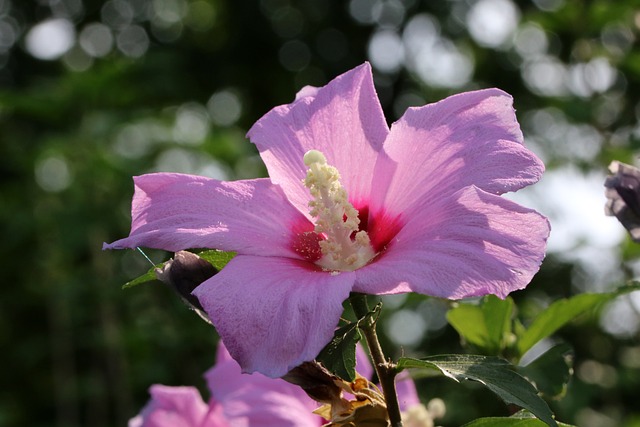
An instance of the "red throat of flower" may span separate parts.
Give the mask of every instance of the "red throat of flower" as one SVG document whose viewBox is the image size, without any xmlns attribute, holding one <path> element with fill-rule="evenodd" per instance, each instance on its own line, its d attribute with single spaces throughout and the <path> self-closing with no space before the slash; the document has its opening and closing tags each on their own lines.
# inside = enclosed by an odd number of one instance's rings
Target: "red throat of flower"
<svg viewBox="0 0 640 427">
<path fill-rule="evenodd" d="M 366 265 L 383 251 L 399 229 L 398 219 L 391 220 L 385 215 L 370 216 L 368 205 L 363 205 L 358 211 L 350 201 L 346 191 L 340 182 L 340 175 L 336 168 L 328 164 L 324 155 L 318 151 L 312 150 L 305 154 L 304 159 L 305 165 L 309 168 L 304 183 L 309 190 L 313 198 L 309 203 L 310 215 L 316 219 L 313 231 L 302 229 L 296 233 L 292 245 L 294 250 L 304 258 L 329 271 L 353 271 Z"/>
</svg>

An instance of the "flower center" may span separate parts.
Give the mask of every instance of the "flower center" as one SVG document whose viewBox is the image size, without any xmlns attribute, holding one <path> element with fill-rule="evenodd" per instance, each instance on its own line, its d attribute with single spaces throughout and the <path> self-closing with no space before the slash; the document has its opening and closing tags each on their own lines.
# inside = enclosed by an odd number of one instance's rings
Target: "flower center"
<svg viewBox="0 0 640 427">
<path fill-rule="evenodd" d="M 308 169 L 304 184 L 310 190 L 313 200 L 309 202 L 310 215 L 315 218 L 315 232 L 325 237 L 319 244 L 323 256 L 315 263 L 326 270 L 339 271 L 353 271 L 365 265 L 376 255 L 366 231 L 358 231 L 360 222 L 358 212 L 348 200 L 348 194 L 340 182 L 340 174 L 336 168 L 328 164 L 324 155 L 320 151 L 312 150 L 305 154 L 303 160 Z"/>
</svg>

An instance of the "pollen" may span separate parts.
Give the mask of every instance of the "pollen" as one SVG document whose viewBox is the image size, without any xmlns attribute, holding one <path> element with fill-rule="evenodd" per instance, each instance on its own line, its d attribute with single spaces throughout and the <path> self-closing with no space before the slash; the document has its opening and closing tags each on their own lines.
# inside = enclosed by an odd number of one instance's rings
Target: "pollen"
<svg viewBox="0 0 640 427">
<path fill-rule="evenodd" d="M 322 255 L 316 264 L 327 270 L 334 271 L 353 271 L 365 265 L 376 255 L 367 232 L 359 229 L 360 221 L 358 217 L 358 212 L 348 200 L 348 195 L 341 183 L 338 169 L 328 164 L 324 154 L 316 150 L 310 150 L 304 156 L 303 161 L 308 168 L 304 184 L 309 190 L 313 198 L 309 203 L 310 215 L 315 218 L 315 232 L 326 238 L 319 242 Z"/>
</svg>

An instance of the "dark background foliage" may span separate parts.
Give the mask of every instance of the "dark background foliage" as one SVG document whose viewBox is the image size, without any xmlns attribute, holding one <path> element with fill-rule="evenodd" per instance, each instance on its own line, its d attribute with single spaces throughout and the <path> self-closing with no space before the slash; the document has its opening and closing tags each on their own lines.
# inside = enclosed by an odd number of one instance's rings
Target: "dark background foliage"
<svg viewBox="0 0 640 427">
<path fill-rule="evenodd" d="M 0 0 L 0 212 L 3 283 L 0 293 L 0 426 L 122 426 L 147 400 L 147 388 L 151 383 L 204 385 L 201 374 L 214 362 L 216 332 L 184 307 L 170 291 L 158 282 L 123 291 L 120 285 L 149 269 L 143 256 L 132 251 L 101 252 L 101 243 L 127 235 L 133 176 L 151 171 L 178 171 L 234 180 L 266 174 L 254 148 L 243 136 L 253 122 L 275 105 L 290 102 L 302 85 L 319 85 L 368 59 L 372 62 L 379 95 L 391 123 L 409 106 L 423 104 L 463 90 L 496 86 L 512 93 L 527 142 L 547 163 L 547 184 L 522 199 L 550 216 L 556 237 L 541 271 L 527 290 L 514 295 L 524 322 L 552 300 L 587 291 L 608 290 L 634 276 L 638 249 L 624 237 L 620 226 L 602 214 L 602 182 L 609 160 L 633 161 L 638 145 L 638 99 L 640 79 L 640 53 L 637 42 L 640 24 L 637 2 L 550 0 L 466 0 L 434 2 L 423 0 L 264 0 L 260 1 L 190 0 Z M 639 304 L 632 294 L 575 321 L 557 335 L 574 346 L 576 374 L 564 399 L 551 403 L 560 420 L 584 426 L 640 426 L 637 392 L 640 388 Z M 383 319 L 384 342 L 390 353 L 422 355 L 463 351 L 457 333 L 444 322 L 446 303 L 414 295 L 386 298 Z M 454 427 L 478 416 L 507 415 L 509 410 L 483 389 L 439 379 L 419 382 L 423 398 L 442 397 L 450 410 L 441 424 Z M 168 259 L 169 253 L 149 252 L 155 262 Z"/>
</svg>

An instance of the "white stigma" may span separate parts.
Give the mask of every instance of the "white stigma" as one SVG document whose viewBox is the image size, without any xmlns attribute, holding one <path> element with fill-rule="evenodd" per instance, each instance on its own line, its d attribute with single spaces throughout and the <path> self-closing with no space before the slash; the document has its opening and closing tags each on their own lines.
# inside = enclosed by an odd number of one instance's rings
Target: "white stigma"
<svg viewBox="0 0 640 427">
<path fill-rule="evenodd" d="M 303 160 L 304 164 L 308 167 L 315 163 L 320 163 L 318 164 L 325 165 L 326 163 L 326 157 L 320 151 L 314 150 L 310 150 L 303 156 Z"/>
<path fill-rule="evenodd" d="M 365 265 L 376 255 L 366 231 L 358 231 L 360 221 L 358 217 L 358 211 L 349 203 L 347 193 L 340 183 L 340 175 L 336 168 L 328 164 L 324 155 L 315 149 L 305 153 L 303 160 L 308 169 L 304 184 L 309 189 L 313 199 L 309 204 L 311 216 L 315 218 L 315 232 L 326 237 L 319 244 L 323 255 L 316 263 L 327 270 L 336 271 L 353 271 Z"/>
</svg>

